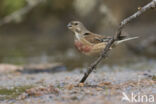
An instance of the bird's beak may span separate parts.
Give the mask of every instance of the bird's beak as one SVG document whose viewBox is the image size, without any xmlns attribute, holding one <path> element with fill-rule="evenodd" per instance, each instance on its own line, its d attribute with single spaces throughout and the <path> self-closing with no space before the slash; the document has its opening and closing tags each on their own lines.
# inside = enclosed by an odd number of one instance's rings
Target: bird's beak
<svg viewBox="0 0 156 104">
<path fill-rule="evenodd" d="M 67 26 L 69 28 L 73 27 L 72 26 L 70 22 Z"/>
</svg>

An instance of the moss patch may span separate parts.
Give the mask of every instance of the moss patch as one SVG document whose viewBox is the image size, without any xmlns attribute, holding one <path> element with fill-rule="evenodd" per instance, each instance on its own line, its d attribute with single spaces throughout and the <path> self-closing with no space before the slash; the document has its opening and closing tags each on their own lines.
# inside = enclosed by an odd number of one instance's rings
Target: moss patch
<svg viewBox="0 0 156 104">
<path fill-rule="evenodd" d="M 16 87 L 12 89 L 0 88 L 0 100 L 9 99 L 14 99 L 27 90 L 28 89 L 33 87 L 31 86 L 19 86 L 21 87 Z"/>
<path fill-rule="evenodd" d="M 156 75 L 153 75 L 152 78 L 153 81 L 156 81 Z"/>
<path fill-rule="evenodd" d="M 3 15 L 5 16 L 23 7 L 24 7 L 25 3 L 26 4 L 25 0 L 2 0 L 2 4 L 1 7 L 2 11 L 1 9 Z"/>
</svg>

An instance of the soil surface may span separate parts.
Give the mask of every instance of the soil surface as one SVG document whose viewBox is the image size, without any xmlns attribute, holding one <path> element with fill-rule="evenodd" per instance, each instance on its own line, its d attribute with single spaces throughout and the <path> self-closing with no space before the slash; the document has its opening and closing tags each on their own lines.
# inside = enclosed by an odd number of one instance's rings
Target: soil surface
<svg viewBox="0 0 156 104">
<path fill-rule="evenodd" d="M 87 71 L 84 69 L 77 69 L 71 72 L 60 72 L 56 73 L 50 72 L 52 73 L 47 72 L 33 73 L 25 73 L 16 71 L 14 72 L 0 73 L 0 104 L 122 104 L 120 103 L 129 104 L 133 104 L 131 97 L 133 93 L 137 96 L 136 99 L 145 95 L 147 96 L 147 99 L 143 99 L 142 104 L 155 104 L 156 102 L 156 74 L 155 76 L 156 70 L 156 61 L 152 61 L 137 63 L 123 66 L 119 66 L 115 65 L 110 67 L 106 65 L 102 66 L 104 67 L 97 68 L 98 70 L 92 73 L 89 77 L 85 83 L 78 84 L 83 75 L 83 71 Z M 123 93 L 129 96 L 130 102 L 123 100 L 122 102 Z M 153 95 L 155 98 L 155 102 L 150 103 L 148 99 Z"/>
</svg>

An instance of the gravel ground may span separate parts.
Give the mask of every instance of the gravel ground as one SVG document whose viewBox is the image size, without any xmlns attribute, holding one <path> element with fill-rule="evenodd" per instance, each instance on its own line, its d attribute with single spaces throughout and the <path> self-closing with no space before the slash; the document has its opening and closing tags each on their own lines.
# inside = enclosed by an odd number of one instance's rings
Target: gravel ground
<svg viewBox="0 0 156 104">
<path fill-rule="evenodd" d="M 155 102 L 150 103 L 149 101 L 145 102 L 146 99 L 142 99 L 145 100 L 140 104 L 156 104 L 156 79 L 154 74 L 156 73 L 156 68 L 155 61 L 145 63 L 138 63 L 132 64 L 128 66 L 110 66 L 112 67 L 104 66 L 98 69 L 98 70 L 90 75 L 85 84 L 77 84 L 83 75 L 84 74 L 77 69 L 75 71 L 69 72 L 49 73 L 43 72 L 45 73 L 24 73 L 18 72 L 4 73 L 0 73 L 0 104 L 122 104 L 120 103 L 128 104 L 132 104 L 135 102 L 130 101 L 130 103 L 127 101 L 121 101 L 124 92 L 131 100 L 132 93 L 136 94 L 138 99 L 139 96 L 147 95 L 148 100 L 150 96 L 154 96 Z M 24 86 L 24 90 L 23 90 L 15 96 L 10 95 L 18 92 L 19 88 L 23 88 Z M 6 91 L 7 88 L 7 91 L 12 91 L 12 93 L 7 94 L 7 92 L 4 93 L 3 89 Z"/>
</svg>

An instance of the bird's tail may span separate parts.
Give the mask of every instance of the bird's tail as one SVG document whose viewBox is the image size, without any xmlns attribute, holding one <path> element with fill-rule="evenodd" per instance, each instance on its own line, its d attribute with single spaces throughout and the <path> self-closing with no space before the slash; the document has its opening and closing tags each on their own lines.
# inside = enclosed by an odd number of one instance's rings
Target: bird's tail
<svg viewBox="0 0 156 104">
<path fill-rule="evenodd" d="M 121 40 L 119 40 L 114 43 L 115 45 L 115 46 L 126 41 L 127 41 L 139 38 L 140 37 L 130 37 L 132 38 L 128 38 Z"/>
</svg>

